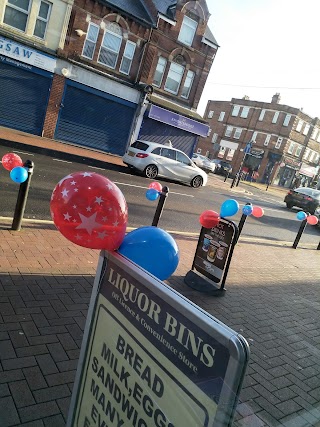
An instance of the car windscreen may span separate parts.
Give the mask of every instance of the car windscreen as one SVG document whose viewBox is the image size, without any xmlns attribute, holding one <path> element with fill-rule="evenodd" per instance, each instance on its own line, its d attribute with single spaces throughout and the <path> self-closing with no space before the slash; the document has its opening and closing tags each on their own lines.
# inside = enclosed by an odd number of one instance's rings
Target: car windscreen
<svg viewBox="0 0 320 427">
<path fill-rule="evenodd" d="M 135 141 L 132 145 L 132 147 L 140 150 L 145 151 L 149 148 L 149 145 L 147 143 L 140 141 Z"/>
</svg>

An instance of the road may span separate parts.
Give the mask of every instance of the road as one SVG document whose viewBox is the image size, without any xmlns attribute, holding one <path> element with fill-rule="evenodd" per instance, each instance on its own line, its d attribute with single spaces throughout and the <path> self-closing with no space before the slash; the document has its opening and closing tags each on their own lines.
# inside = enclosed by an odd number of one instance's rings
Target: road
<svg viewBox="0 0 320 427">
<path fill-rule="evenodd" d="M 241 184 L 247 192 L 239 192 L 230 189 L 230 183 L 224 183 L 222 177 L 210 174 L 208 186 L 197 189 L 159 179 L 162 184 L 169 187 L 169 193 L 162 216 L 158 226 L 169 231 L 191 232 L 198 233 L 200 229 L 199 218 L 200 214 L 207 209 L 214 210 L 219 212 L 221 204 L 228 199 L 236 199 L 242 207 L 245 203 L 250 202 L 263 208 L 265 212 L 265 216 L 259 219 L 252 217 L 248 218 L 242 232 L 242 237 L 285 241 L 293 242 L 299 227 L 300 223 L 296 218 L 296 211 L 286 209 L 282 197 L 267 193 L 258 189 Z M 86 162 L 85 159 L 73 158 L 62 153 L 57 153 L 56 157 L 48 156 L 31 151 L 24 151 L 0 146 L 0 157 L 9 152 L 16 152 L 24 160 L 29 159 L 34 161 L 35 167 L 24 218 L 45 219 L 50 221 L 49 201 L 54 188 L 61 178 L 73 172 L 82 171 L 88 171 L 100 173 L 116 183 L 123 193 L 127 201 L 129 213 L 129 221 L 128 226 L 135 227 L 151 224 L 157 204 L 146 199 L 145 193 L 151 181 L 143 177 L 130 173 L 127 168 L 114 165 L 105 165 L 91 160 Z M 14 210 L 19 186 L 10 179 L 9 172 L 1 167 L 0 178 L 0 195 L 1 199 L 0 216 L 12 217 Z M 317 245 L 320 237 L 319 227 L 307 226 L 301 241 Z M 238 224 L 241 216 L 241 212 L 231 218 Z"/>
</svg>

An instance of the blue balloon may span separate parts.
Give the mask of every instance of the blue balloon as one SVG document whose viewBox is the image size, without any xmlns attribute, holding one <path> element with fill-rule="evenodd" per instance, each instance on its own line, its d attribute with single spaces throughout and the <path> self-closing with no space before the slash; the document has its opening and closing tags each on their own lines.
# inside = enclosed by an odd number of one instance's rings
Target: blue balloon
<svg viewBox="0 0 320 427">
<path fill-rule="evenodd" d="M 248 216 L 252 214 L 253 210 L 253 206 L 251 205 L 244 205 L 242 209 L 242 212 L 243 214 Z"/>
<path fill-rule="evenodd" d="M 18 183 L 22 183 L 26 181 L 28 177 L 28 173 L 26 169 L 25 168 L 21 166 L 17 166 L 10 171 L 10 176 L 13 181 Z"/>
<path fill-rule="evenodd" d="M 152 226 L 147 226 L 145 227 L 141 227 L 132 231 L 125 236 L 118 252 L 132 261 L 152 274 L 160 280 L 164 280 L 171 276 L 178 266 L 179 260 L 179 250 L 177 244 L 170 234 L 159 228 Z"/>
<path fill-rule="evenodd" d="M 151 201 L 153 201 L 157 200 L 159 196 L 159 192 L 156 190 L 151 188 L 146 191 L 146 198 Z"/>
<path fill-rule="evenodd" d="M 239 210 L 239 205 L 237 201 L 233 199 L 229 199 L 225 201 L 224 201 L 222 205 L 221 204 L 220 216 L 223 217 L 232 216 L 236 214 Z"/>
<path fill-rule="evenodd" d="M 301 221 L 306 219 L 307 218 L 307 214 L 303 211 L 299 211 L 296 215 L 296 217 L 298 220 L 302 220 Z"/>
</svg>

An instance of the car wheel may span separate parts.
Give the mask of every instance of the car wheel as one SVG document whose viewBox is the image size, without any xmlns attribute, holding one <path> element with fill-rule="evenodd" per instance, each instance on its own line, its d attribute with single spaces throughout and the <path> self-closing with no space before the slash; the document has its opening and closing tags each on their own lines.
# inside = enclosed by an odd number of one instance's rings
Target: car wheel
<svg viewBox="0 0 320 427">
<path fill-rule="evenodd" d="M 156 166 L 151 164 L 146 167 L 144 171 L 144 175 L 148 178 L 155 179 L 157 177 L 158 173 L 158 168 Z"/>
<path fill-rule="evenodd" d="M 314 215 L 315 211 L 315 209 L 313 205 L 308 205 L 306 209 L 306 211 L 307 211 L 312 215 Z"/>
<path fill-rule="evenodd" d="M 289 202 L 287 202 L 286 205 L 287 208 L 290 209 L 293 207 L 293 204 Z"/>
<path fill-rule="evenodd" d="M 198 188 L 202 186 L 203 182 L 203 181 L 202 177 L 198 175 L 199 176 L 194 177 L 191 182 L 191 186 L 194 188 Z"/>
</svg>

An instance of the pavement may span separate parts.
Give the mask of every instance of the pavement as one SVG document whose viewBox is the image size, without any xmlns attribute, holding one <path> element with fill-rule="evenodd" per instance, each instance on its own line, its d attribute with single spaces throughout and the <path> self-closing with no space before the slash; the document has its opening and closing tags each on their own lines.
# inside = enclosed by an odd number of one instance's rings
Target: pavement
<svg viewBox="0 0 320 427">
<path fill-rule="evenodd" d="M 221 299 L 189 289 L 184 283 L 184 277 L 191 268 L 198 237 L 175 232 L 174 236 L 180 251 L 180 260 L 177 270 L 167 281 L 172 287 L 246 338 L 250 346 L 251 354 L 233 425 L 238 427 L 286 426 L 290 427 L 320 426 L 320 251 L 316 250 L 317 245 L 300 245 L 294 250 L 288 243 L 240 238 L 235 248 L 226 284 L 226 293 Z M 24 221 L 21 231 L 11 231 L 11 218 L 0 218 L 0 427 L 19 426 L 65 426 L 91 291 L 99 253 L 73 244 L 64 238 L 49 221 Z M 0 128 L 0 138 L 3 143 L 30 147 L 86 157 L 112 164 L 122 164 L 121 158 L 2 128 Z M 250 186 L 241 183 L 234 191 L 250 191 Z M 284 191 L 270 186 L 268 191 Z"/>
</svg>

